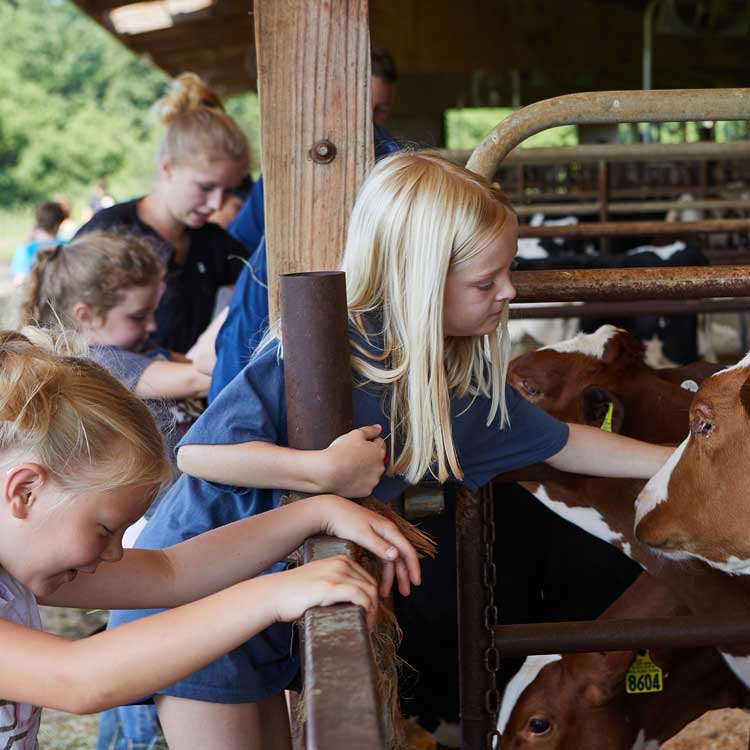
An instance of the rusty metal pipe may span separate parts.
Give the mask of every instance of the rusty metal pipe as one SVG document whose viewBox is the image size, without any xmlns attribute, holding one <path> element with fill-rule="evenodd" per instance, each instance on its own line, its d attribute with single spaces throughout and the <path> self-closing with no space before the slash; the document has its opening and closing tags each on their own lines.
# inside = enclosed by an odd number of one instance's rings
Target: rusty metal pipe
<svg viewBox="0 0 750 750">
<path fill-rule="evenodd" d="M 516 302 L 526 302 L 611 301 L 669 299 L 698 299 L 708 297 L 737 297 L 750 296 L 750 269 L 746 266 L 720 266 L 716 267 L 684 267 L 620 269 L 519 271 L 512 274 L 511 278 L 517 292 Z"/>
<path fill-rule="evenodd" d="M 345 280 L 342 272 L 314 272 L 282 275 L 279 286 L 289 447 L 308 450 L 325 448 L 338 436 L 352 429 L 353 419 L 350 355 Z M 386 744 L 376 690 L 374 661 L 365 619 L 359 606 L 348 604 L 308 609 L 305 613 L 302 625 L 303 652 L 305 657 L 306 745 L 309 750 L 338 750 L 345 747 L 384 750 Z M 307 540 L 304 549 L 305 563 L 338 554 L 354 555 L 354 545 L 341 540 L 320 536 Z M 352 720 L 341 721 L 342 715 Z"/>
<path fill-rule="evenodd" d="M 503 159 L 503 166 L 518 165 L 534 165 L 580 163 L 590 163 L 604 160 L 610 163 L 619 162 L 652 162 L 718 160 L 739 160 L 750 159 L 750 144 L 746 140 L 726 143 L 700 142 L 673 144 L 582 144 L 576 146 L 515 148 Z M 434 153 L 453 162 L 463 165 L 467 163 L 473 152 L 469 150 L 436 149 Z"/>
<path fill-rule="evenodd" d="M 526 138 L 545 129 L 559 125 L 634 122 L 653 122 L 750 119 L 750 89 L 727 88 L 723 89 L 682 89 L 668 90 L 591 92 L 567 95 L 544 100 L 527 106 L 509 116 L 493 129 L 475 149 L 467 164 L 467 168 L 490 179 L 510 152 Z"/>
<path fill-rule="evenodd" d="M 710 199 L 693 201 L 683 200 L 624 201 L 608 203 L 607 208 L 609 214 L 664 213 L 671 210 L 677 211 L 686 210 L 741 210 L 746 211 L 750 209 L 750 200 L 744 199 Z M 543 212 L 544 216 L 566 215 L 580 216 L 600 214 L 601 203 L 593 202 L 571 202 L 522 204 L 514 207 L 518 216 L 528 216 Z"/>
<path fill-rule="evenodd" d="M 485 595 L 482 580 L 484 547 L 480 542 L 483 538 L 483 523 L 479 494 L 460 490 L 456 495 L 457 508 L 456 513 L 457 587 L 458 620 L 459 680 L 461 735 L 461 748 L 484 748 L 486 735 L 492 728 L 491 717 L 486 708 L 484 696 L 488 686 L 488 674 L 482 657 L 485 647 L 482 615 Z"/>
<path fill-rule="evenodd" d="M 739 298 L 688 300 L 649 300 L 629 302 L 625 301 L 615 302 L 574 302 L 558 304 L 548 304 L 510 305 L 510 318 L 515 320 L 528 319 L 572 318 L 625 318 L 643 315 L 675 315 L 722 312 L 737 312 L 750 310 L 750 297 Z"/>
<path fill-rule="evenodd" d="M 750 232 L 750 219 L 721 219 L 712 220 L 677 222 L 654 221 L 614 222 L 590 222 L 565 226 L 542 226 L 534 227 L 524 224 L 519 226 L 519 237 L 558 238 L 573 239 L 621 236 L 627 237 L 642 236 L 671 235 L 675 236 L 705 233 L 734 232 Z"/>
<path fill-rule="evenodd" d="M 565 653 L 582 653 L 598 651 L 620 651 L 662 647 L 681 648 L 750 644 L 750 619 L 746 616 L 684 616 L 667 618 L 587 621 L 509 625 L 496 626 L 496 644 L 503 657 Z"/>
</svg>

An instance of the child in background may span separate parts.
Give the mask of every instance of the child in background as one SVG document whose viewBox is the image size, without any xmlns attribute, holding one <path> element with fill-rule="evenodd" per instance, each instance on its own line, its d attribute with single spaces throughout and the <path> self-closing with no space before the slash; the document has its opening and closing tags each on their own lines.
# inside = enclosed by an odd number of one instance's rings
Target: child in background
<svg viewBox="0 0 750 750">
<path fill-rule="evenodd" d="M 75 239 L 67 245 L 41 251 L 23 289 L 20 316 L 21 325 L 34 324 L 49 328 L 71 328 L 81 332 L 90 347 L 89 356 L 107 369 L 140 398 L 149 400 L 149 405 L 166 436 L 170 457 L 177 441 L 202 410 L 203 404 L 198 399 L 206 395 L 211 378 L 198 372 L 184 357 L 164 350 L 149 349 L 149 339 L 155 328 L 154 314 L 164 289 L 164 267 L 156 250 L 146 238 L 128 235 L 91 232 Z"/>
<path fill-rule="evenodd" d="M 392 523 L 339 497 L 309 498 L 271 513 L 231 524 L 208 535 L 159 552 L 121 549 L 122 531 L 144 512 L 160 483 L 169 476 L 160 435 L 145 406 L 102 368 L 84 358 L 51 352 L 52 342 L 40 331 L 28 328 L 24 333 L 0 332 L 0 471 L 3 501 L 0 505 L 0 639 L 4 651 L 0 682 L 0 747 L 35 749 L 41 706 L 77 713 L 92 713 L 115 704 L 136 700 L 198 669 L 272 623 L 296 619 L 308 608 L 347 600 L 363 607 L 372 626 L 378 593 L 384 594 L 395 560 L 408 567 L 412 583 L 420 581 L 416 553 Z M 42 632 L 37 603 L 85 608 L 161 606 L 174 609 L 130 625 L 75 642 Z M 370 549 L 384 561 L 385 571 L 380 593 L 374 579 L 354 562 L 340 557 L 253 579 L 260 571 L 297 548 L 306 537 L 319 533 L 336 534 Z M 49 348 L 32 344 L 29 336 Z"/>
<path fill-rule="evenodd" d="M 340 438 L 324 451 L 297 451 L 287 447 L 283 358 L 278 337 L 262 342 L 248 365 L 218 396 L 178 445 L 178 464 L 184 472 L 138 539 L 137 545 L 155 549 L 276 505 L 282 488 L 309 492 L 332 491 L 351 497 L 373 494 L 388 502 L 425 478 L 461 483 L 473 491 L 503 472 L 545 460 L 559 469 L 607 476 L 650 477 L 666 460 L 672 451 L 582 426 L 561 424 L 505 386 L 508 352 L 507 303 L 516 295 L 509 277 L 517 242 L 517 221 L 506 199 L 483 178 L 428 154 L 397 154 L 383 159 L 366 179 L 351 216 L 343 264 L 346 275 L 352 349 L 354 423 L 362 428 Z M 155 698 L 170 750 L 186 750 L 194 747 L 238 750 L 248 747 L 245 737 L 283 710 L 283 691 L 296 674 L 297 662 L 289 652 L 290 632 L 275 626 L 210 666 L 161 691 Z M 114 613 L 110 625 L 134 620 L 140 613 Z M 263 748 L 287 748 L 285 735 Z M 382 460 L 386 447 L 387 439 L 388 473 L 384 476 Z"/>
<path fill-rule="evenodd" d="M 35 223 L 30 235 L 29 242 L 16 248 L 11 262 L 10 271 L 14 284 L 20 285 L 32 267 L 36 254 L 39 250 L 56 244 L 58 231 L 62 223 L 67 217 L 64 207 L 56 201 L 46 201 L 37 205 L 35 211 Z"/>
</svg>

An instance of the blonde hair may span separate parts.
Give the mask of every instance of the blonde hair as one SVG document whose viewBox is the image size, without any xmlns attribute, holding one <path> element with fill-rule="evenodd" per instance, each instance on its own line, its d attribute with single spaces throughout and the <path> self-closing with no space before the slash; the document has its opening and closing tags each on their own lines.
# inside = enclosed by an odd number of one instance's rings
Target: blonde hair
<svg viewBox="0 0 750 750">
<path fill-rule="evenodd" d="M 158 152 L 159 160 L 167 158 L 174 164 L 194 163 L 197 159 L 208 158 L 213 154 L 220 153 L 237 162 L 249 163 L 249 148 L 247 137 L 238 125 L 225 111 L 221 99 L 195 73 L 183 73 L 173 81 L 170 92 L 155 104 L 154 108 L 161 122 L 167 129 Z"/>
<path fill-rule="evenodd" d="M 506 198 L 483 178 L 442 159 L 425 153 L 399 153 L 382 160 L 367 178 L 359 194 L 350 219 L 343 264 L 346 276 L 349 313 L 355 329 L 367 339 L 364 317 L 372 313 L 382 317 L 383 352 L 375 355 L 354 341 L 353 368 L 367 381 L 390 385 L 390 472 L 403 474 L 413 484 L 430 472 L 441 482 L 449 478 L 449 471 L 458 479 L 463 477 L 452 435 L 450 400 L 468 395 L 490 398 L 489 425 L 499 411 L 502 425 L 509 423 L 504 394 L 509 348 L 506 307 L 498 332 L 490 336 L 444 338 L 443 327 L 443 302 L 446 277 L 451 267 L 479 255 L 500 233 L 512 210 Z M 403 446 L 400 456 L 395 455 L 396 440 Z"/>
<path fill-rule="evenodd" d="M 171 468 L 164 454 L 162 436 L 146 406 L 103 368 L 70 349 L 70 337 L 28 327 L 20 332 L 0 331 L 0 451 L 38 462 L 64 491 L 75 492 L 112 489 L 125 486 L 159 486 L 171 479 Z"/>
<path fill-rule="evenodd" d="M 40 250 L 35 257 L 34 264 L 22 287 L 19 316 L 21 325 L 38 325 L 51 328 L 76 326 L 71 314 L 74 304 L 85 303 L 98 315 L 104 315 L 119 303 L 125 290 L 159 282 L 164 274 L 164 266 L 153 244 L 145 238 L 132 235 L 94 231 L 76 238 L 67 245 Z"/>
</svg>

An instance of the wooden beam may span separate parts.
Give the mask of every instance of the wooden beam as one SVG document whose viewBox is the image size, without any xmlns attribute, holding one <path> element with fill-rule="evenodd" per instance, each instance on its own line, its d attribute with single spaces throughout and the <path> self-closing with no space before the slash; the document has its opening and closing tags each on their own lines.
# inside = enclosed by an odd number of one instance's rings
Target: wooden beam
<svg viewBox="0 0 750 750">
<path fill-rule="evenodd" d="M 256 0 L 255 15 L 260 108 L 262 158 L 264 169 L 266 232 L 269 274 L 269 303 L 272 320 L 278 315 L 278 275 L 282 273 L 337 269 L 344 244 L 347 221 L 359 188 L 373 161 L 372 125 L 370 111 L 370 66 L 367 0 Z M 327 164 L 313 159 L 317 146 L 321 154 L 323 140 L 332 143 L 336 156 Z"/>
</svg>

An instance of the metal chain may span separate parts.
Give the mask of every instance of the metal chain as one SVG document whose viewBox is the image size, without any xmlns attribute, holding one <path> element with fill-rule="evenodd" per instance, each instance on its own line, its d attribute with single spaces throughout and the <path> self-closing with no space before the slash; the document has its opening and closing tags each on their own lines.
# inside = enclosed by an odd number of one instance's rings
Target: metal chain
<svg viewBox="0 0 750 750">
<path fill-rule="evenodd" d="M 484 547 L 483 582 L 485 598 L 483 617 L 487 640 L 487 647 L 484 652 L 484 661 L 488 679 L 488 688 L 485 693 L 485 708 L 490 715 L 492 728 L 486 735 L 486 750 L 496 750 L 499 746 L 500 735 L 496 728 L 500 706 L 500 694 L 497 688 L 497 673 L 499 669 L 500 656 L 495 644 L 495 628 L 498 623 L 498 611 L 495 602 L 495 589 L 497 578 L 497 572 L 494 559 L 495 525 L 492 485 L 488 484 L 480 490 L 480 500 L 482 511 L 482 540 Z"/>
</svg>

